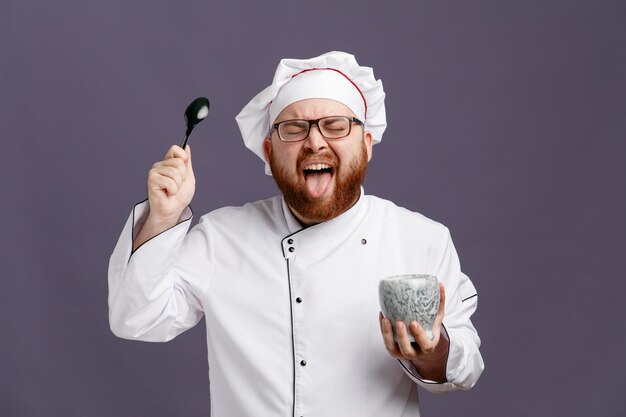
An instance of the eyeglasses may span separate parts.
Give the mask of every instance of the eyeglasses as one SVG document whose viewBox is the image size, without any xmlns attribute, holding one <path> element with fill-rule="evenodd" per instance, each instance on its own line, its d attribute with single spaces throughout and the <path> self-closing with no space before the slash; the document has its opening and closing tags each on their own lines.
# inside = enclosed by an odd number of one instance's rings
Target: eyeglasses
<svg viewBox="0 0 626 417">
<path fill-rule="evenodd" d="M 340 139 L 348 136 L 351 132 L 352 123 L 356 123 L 362 126 L 364 123 L 355 117 L 339 116 L 328 116 L 314 120 L 308 120 L 298 119 L 282 121 L 273 125 L 273 129 L 277 130 L 280 139 L 285 142 L 295 142 L 304 140 L 308 137 L 312 125 L 316 125 L 322 136 L 326 139 Z"/>
</svg>

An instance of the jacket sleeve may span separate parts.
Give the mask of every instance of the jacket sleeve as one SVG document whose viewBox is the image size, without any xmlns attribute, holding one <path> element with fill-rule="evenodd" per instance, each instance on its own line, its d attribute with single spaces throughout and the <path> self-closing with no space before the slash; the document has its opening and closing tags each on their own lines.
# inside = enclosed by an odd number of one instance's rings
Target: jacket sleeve
<svg viewBox="0 0 626 417">
<path fill-rule="evenodd" d="M 468 390 L 475 385 L 484 368 L 483 360 L 479 350 L 480 344 L 480 338 L 470 319 L 477 307 L 477 292 L 473 284 L 467 276 L 461 271 L 459 259 L 447 229 L 446 234 L 435 274 L 445 286 L 446 296 L 445 312 L 443 323 L 442 337 L 446 337 L 449 341 L 449 351 L 446 369 L 447 382 L 441 383 L 424 379 L 418 374 L 410 361 L 400 361 L 405 373 L 413 380 L 425 389 L 431 392 L 438 393 L 459 390 Z"/>
<path fill-rule="evenodd" d="M 183 268 L 176 264 L 182 247 L 195 237 L 196 242 L 205 240 L 201 232 L 186 234 L 191 222 L 192 214 L 189 208 L 185 209 L 178 224 L 147 241 L 133 252 L 133 240 L 148 211 L 147 201 L 135 206 L 120 236 L 109 262 L 108 279 L 109 292 L 108 299 L 110 328 L 115 335 L 122 338 L 155 342 L 167 341 L 197 324 L 204 314 L 200 303 L 195 295 L 189 278 L 194 276 L 194 266 Z M 199 247 L 195 250 L 203 250 Z"/>
</svg>

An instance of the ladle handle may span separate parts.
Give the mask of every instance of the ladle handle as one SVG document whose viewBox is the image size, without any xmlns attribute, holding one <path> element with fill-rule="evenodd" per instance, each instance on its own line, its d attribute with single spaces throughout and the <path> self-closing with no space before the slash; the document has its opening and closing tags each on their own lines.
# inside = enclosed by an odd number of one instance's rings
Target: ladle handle
<svg viewBox="0 0 626 417">
<path fill-rule="evenodd" d="M 182 145 L 181 143 L 181 148 L 184 150 L 186 146 L 190 135 L 189 136 L 189 132 L 186 132 L 183 138 Z"/>
</svg>

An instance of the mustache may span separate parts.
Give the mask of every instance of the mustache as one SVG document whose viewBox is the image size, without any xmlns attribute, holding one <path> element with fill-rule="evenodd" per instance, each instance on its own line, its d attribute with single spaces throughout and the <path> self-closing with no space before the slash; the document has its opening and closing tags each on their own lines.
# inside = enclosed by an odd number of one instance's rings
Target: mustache
<svg viewBox="0 0 626 417">
<path fill-rule="evenodd" d="M 318 162 L 327 163 L 331 165 L 336 167 L 338 164 L 338 158 L 330 151 L 314 152 L 303 150 L 299 155 L 297 161 L 297 166 L 301 167 L 308 161 L 314 160 Z"/>
</svg>

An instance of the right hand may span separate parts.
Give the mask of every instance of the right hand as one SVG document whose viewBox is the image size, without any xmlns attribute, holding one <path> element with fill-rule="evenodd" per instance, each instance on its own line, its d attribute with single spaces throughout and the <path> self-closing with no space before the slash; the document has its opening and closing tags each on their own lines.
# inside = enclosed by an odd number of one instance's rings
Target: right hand
<svg viewBox="0 0 626 417">
<path fill-rule="evenodd" d="M 155 163 L 148 173 L 147 189 L 148 193 L 148 201 L 150 210 L 147 221 L 156 224 L 176 224 L 184 209 L 188 206 L 192 199 L 195 191 L 195 179 L 192 167 L 190 148 L 188 144 L 185 150 L 175 145 L 168 150 L 163 160 Z"/>
</svg>

